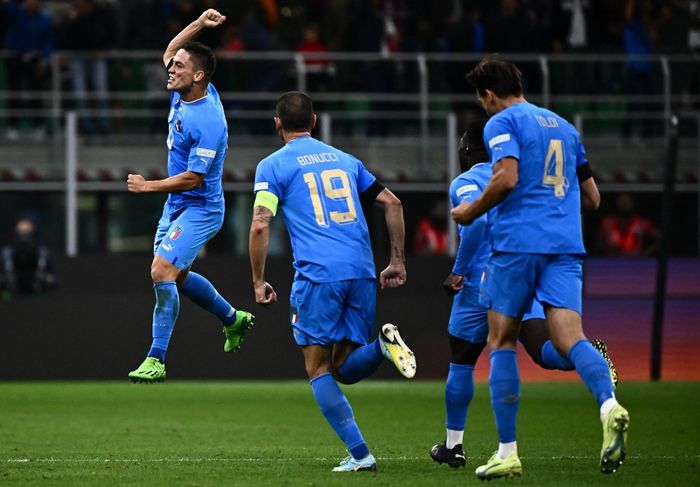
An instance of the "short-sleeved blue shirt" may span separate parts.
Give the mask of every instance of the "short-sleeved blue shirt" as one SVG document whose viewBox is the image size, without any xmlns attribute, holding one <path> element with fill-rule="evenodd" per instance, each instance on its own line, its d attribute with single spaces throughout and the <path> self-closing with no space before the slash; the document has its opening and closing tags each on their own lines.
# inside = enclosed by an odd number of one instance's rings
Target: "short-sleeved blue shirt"
<svg viewBox="0 0 700 487">
<path fill-rule="evenodd" d="M 374 183 L 375 178 L 358 159 L 309 136 L 303 136 L 292 140 L 282 148 L 261 161 L 257 166 L 254 192 L 267 191 L 277 196 L 290 237 L 297 276 L 315 282 L 325 282 L 376 277 L 367 224 L 362 210 L 359 196 Z"/>
<path fill-rule="evenodd" d="M 488 218 L 493 215 L 493 209 L 468 226 L 458 225 L 460 242 L 453 269 L 453 273 L 465 277 L 465 284 L 475 289 L 479 289 L 482 274 L 492 249 L 491 234 L 492 218 Z M 471 203 L 480 196 L 492 176 L 492 163 L 481 163 L 475 165 L 468 171 L 463 173 L 453 180 L 450 186 L 449 193 L 452 207 L 456 207 L 463 201 Z"/>
<path fill-rule="evenodd" d="M 577 176 L 577 166 L 587 162 L 585 151 L 577 131 L 570 123 L 553 112 L 526 102 L 520 102 L 513 105 L 493 116 L 487 123 L 484 130 L 484 140 L 494 164 L 508 156 L 518 160 L 518 182 L 515 188 L 497 207 L 493 231 L 494 250 L 504 252 L 547 254 L 585 254 L 581 229 L 581 218 L 580 189 Z"/>
<path fill-rule="evenodd" d="M 223 164 L 227 153 L 228 131 L 227 123 L 219 96 L 211 82 L 204 97 L 192 102 L 183 102 L 178 92 L 171 93 L 171 105 L 168 117 L 169 131 L 167 139 L 168 155 L 168 175 L 173 176 L 189 171 L 205 175 L 201 187 L 187 191 L 170 193 L 167 200 L 174 211 L 193 204 L 204 205 L 211 208 L 223 207 L 224 203 L 222 184 Z"/>
</svg>

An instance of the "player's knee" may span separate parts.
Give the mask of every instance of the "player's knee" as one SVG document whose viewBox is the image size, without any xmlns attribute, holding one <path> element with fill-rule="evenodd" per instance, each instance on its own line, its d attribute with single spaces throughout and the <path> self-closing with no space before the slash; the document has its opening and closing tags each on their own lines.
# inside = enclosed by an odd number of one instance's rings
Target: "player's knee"
<svg viewBox="0 0 700 487">
<path fill-rule="evenodd" d="M 160 282 L 171 281 L 175 281 L 180 273 L 179 269 L 171 264 L 158 261 L 153 263 L 151 267 L 151 278 L 153 283 Z"/>
<path fill-rule="evenodd" d="M 307 375 L 310 380 L 322 375 L 326 374 L 331 372 L 330 363 L 315 363 L 311 364 L 307 363 L 306 368 Z"/>
<path fill-rule="evenodd" d="M 150 273 L 152 282 L 156 283 L 166 281 L 167 279 L 165 278 L 166 274 L 163 270 L 163 269 L 157 266 L 153 266 Z"/>
<path fill-rule="evenodd" d="M 487 341 L 489 348 L 493 349 L 510 348 L 515 348 L 517 340 L 517 334 L 509 333 L 504 332 L 496 330 L 490 330 Z"/>
<path fill-rule="evenodd" d="M 581 340 L 586 338 L 582 333 L 566 333 L 562 334 L 554 334 L 552 337 L 552 343 L 554 347 L 561 356 L 567 357 L 570 350 L 573 346 Z"/>
</svg>

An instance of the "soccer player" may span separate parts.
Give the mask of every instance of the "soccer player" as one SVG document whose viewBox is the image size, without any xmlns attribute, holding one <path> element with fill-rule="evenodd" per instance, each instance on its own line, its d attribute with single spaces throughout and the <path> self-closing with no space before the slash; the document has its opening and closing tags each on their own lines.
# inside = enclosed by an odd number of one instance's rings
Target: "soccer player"
<svg viewBox="0 0 700 487">
<path fill-rule="evenodd" d="M 152 324 L 153 342 L 142 365 L 127 375 L 134 382 L 160 382 L 166 378 L 165 357 L 179 309 L 179 292 L 220 319 L 226 338 L 223 350 L 230 352 L 238 349 L 244 333 L 253 323 L 253 317 L 250 313 L 233 308 L 217 291 L 205 277 L 189 270 L 199 251 L 222 227 L 224 215 L 224 199 L 222 187 L 222 170 L 227 151 L 228 129 L 222 105 L 216 90 L 210 81 L 216 65 L 215 55 L 209 47 L 191 40 L 204 28 L 213 28 L 222 24 L 227 18 L 215 10 L 209 9 L 172 39 L 162 57 L 168 71 L 167 89 L 171 91 L 171 106 L 168 118 L 169 130 L 167 139 L 168 157 L 168 178 L 160 180 L 146 180 L 139 174 L 128 174 L 128 191 L 136 193 L 151 192 L 164 192 L 168 194 L 154 240 L 154 258 L 150 267 L 156 300 Z"/>
<path fill-rule="evenodd" d="M 470 226 L 459 225 L 459 245 L 453 269 L 443 285 L 448 294 L 454 296 L 448 327 L 451 355 L 450 365 L 445 387 L 446 421 L 446 442 L 434 446 L 429 453 L 434 461 L 456 468 L 466 465 L 466 458 L 463 447 L 463 437 L 468 408 L 474 394 L 473 373 L 475 365 L 486 343 L 488 331 L 486 306 L 479 304 L 479 295 L 481 279 L 492 246 L 490 238 L 495 209 L 477 218 Z M 452 206 L 456 207 L 463 201 L 472 203 L 481 193 L 492 176 L 492 164 L 483 140 L 484 120 L 474 120 L 460 140 L 459 157 L 462 172 L 451 184 L 449 192 Z M 535 363 L 546 369 L 574 370 L 573 364 L 557 352 L 550 340 L 543 307 L 537 300 L 533 300 L 532 306 L 524 316 L 518 338 Z M 607 354 L 607 348 L 603 340 L 591 340 L 592 344 L 605 358 L 614 382 L 617 383 L 617 372 Z"/>
<path fill-rule="evenodd" d="M 390 240 L 390 263 L 379 275 L 381 288 L 395 288 L 405 283 L 404 246 L 405 231 L 401 202 L 393 193 L 381 185 L 358 159 L 311 137 L 310 133 L 316 122 L 311 99 L 302 92 L 288 92 L 280 97 L 276 105 L 275 128 L 286 145 L 261 161 L 256 169 L 254 213 L 250 232 L 249 249 L 256 302 L 265 306 L 277 300 L 275 291 L 263 278 L 269 238 L 269 225 L 278 208 L 282 209 L 293 249 L 295 276 L 290 295 L 291 323 L 295 341 L 302 349 L 306 369 L 316 401 L 325 418 L 351 453 L 333 471 L 340 472 L 376 470 L 376 463 L 355 421 L 351 407 L 337 383 L 353 384 L 372 374 L 384 358 L 391 360 L 403 376 L 413 378 L 416 368 L 415 357 L 402 339 L 396 325 L 384 324 L 377 339 L 370 341 L 375 319 L 376 277 L 367 224 L 361 206 L 361 201 L 373 202 L 384 209 Z"/>
<path fill-rule="evenodd" d="M 516 443 L 516 423 L 520 386 L 515 349 L 521 319 L 535 297 L 543 304 L 552 341 L 558 352 L 570 360 L 599 405 L 603 431 L 600 465 L 602 473 L 613 473 L 625 458 L 629 414 L 616 400 L 611 376 L 605 361 L 585 337 L 582 328 L 582 261 L 585 251 L 582 238 L 580 213 L 582 201 L 597 207 L 599 194 L 593 178 L 583 178 L 590 170 L 579 134 L 571 124 L 553 112 L 528 103 L 523 96 L 521 74 L 516 66 L 495 56 L 487 56 L 467 75 L 467 79 L 476 89 L 478 100 L 491 117 L 484 130 L 484 139 L 493 161 L 493 175 L 481 195 L 471 203 L 463 202 L 452 210 L 454 220 L 466 226 L 494 207 L 496 214 L 492 231 L 493 251 L 488 261 L 479 301 L 489 308 L 488 315 L 491 368 L 489 381 L 491 396 L 500 441 L 498 451 L 474 473 L 482 479 L 519 475 L 522 470 Z"/>
</svg>

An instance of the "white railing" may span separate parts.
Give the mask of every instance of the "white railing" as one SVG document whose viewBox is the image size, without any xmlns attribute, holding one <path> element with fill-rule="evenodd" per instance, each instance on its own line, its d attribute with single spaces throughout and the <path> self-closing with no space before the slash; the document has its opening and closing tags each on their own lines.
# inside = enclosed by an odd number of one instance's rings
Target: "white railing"
<svg viewBox="0 0 700 487">
<path fill-rule="evenodd" d="M 317 103 L 357 101 L 376 102 L 391 102 L 401 105 L 398 110 L 371 110 L 353 113 L 341 110 L 320 111 L 320 137 L 329 143 L 342 138 L 332 130 L 336 121 L 357 119 L 366 120 L 384 119 L 418 121 L 418 136 L 410 140 L 419 159 L 418 171 L 425 174 L 429 169 L 432 147 L 440 151 L 448 181 L 423 181 L 391 183 L 391 187 L 397 191 L 445 192 L 448 183 L 458 170 L 456 150 L 457 132 L 457 117 L 451 110 L 447 113 L 431 109 L 433 103 L 474 103 L 472 93 L 431 90 L 430 82 L 437 73 L 456 68 L 465 74 L 482 56 L 469 54 L 401 53 L 386 55 L 375 53 L 343 53 L 305 54 L 286 52 L 253 52 L 231 53 L 218 53 L 220 69 L 225 69 L 225 63 L 264 61 L 286 63 L 294 88 L 303 91 L 309 87 L 306 60 L 326 59 L 336 63 L 415 63 L 419 83 L 414 91 L 395 93 L 373 93 L 361 91 L 337 91 L 310 93 Z M 521 54 L 506 56 L 510 60 L 537 70 L 540 76 L 539 91 L 527 93 L 528 99 L 545 106 L 561 103 L 647 103 L 659 109 L 648 112 L 578 112 L 573 119 L 585 136 L 587 123 L 593 120 L 654 118 L 665 121 L 676 105 L 700 102 L 700 94 L 673 93 L 674 65 L 689 65 L 693 69 L 700 69 L 699 57 L 690 55 L 658 56 Z M 77 195 L 81 192 L 108 191 L 126 191 L 125 183 L 118 181 L 78 181 L 76 175 L 80 167 L 80 141 L 77 122 L 84 116 L 135 118 L 164 117 L 158 109 L 86 109 L 67 114 L 64 104 L 79 99 L 103 99 L 105 95 L 92 93 L 77 94 L 62 87 L 62 60 L 76 54 L 68 52 L 58 52 L 52 57 L 50 89 L 46 91 L 23 93 L 26 98 L 44 101 L 45 108 L 37 110 L 0 110 L 0 119 L 8 116 L 45 117 L 50 120 L 52 155 L 65 170 L 65 180 L 0 182 L 0 191 L 60 191 L 66 193 L 66 251 L 70 256 L 78 253 Z M 630 60 L 648 60 L 656 65 L 661 76 L 661 87 L 656 94 L 634 96 L 612 93 L 572 93 L 556 92 L 553 88 L 554 67 L 563 63 L 607 63 L 611 65 L 621 65 Z M 280 92 L 224 91 L 220 92 L 224 102 L 268 102 L 272 107 Z M 164 90 L 131 91 L 113 90 L 106 95 L 113 102 L 164 100 Z M 125 60 L 161 61 L 161 51 L 107 51 L 102 56 L 109 62 Z M 602 191 L 661 191 L 661 184 L 601 184 Z M 229 110 L 226 114 L 236 119 L 265 119 L 271 116 L 270 111 L 259 110 Z M 683 117 L 697 119 L 697 166 L 700 175 L 700 116 L 696 113 L 686 113 Z M 250 191 L 250 182 L 225 182 L 225 191 Z M 698 184 L 677 185 L 677 191 L 699 191 Z M 0 101 L 17 97 L 17 93 L 0 90 Z M 431 133 L 431 123 L 444 123 L 446 128 L 438 133 Z M 7 53 L 0 52 L 0 60 L 7 57 Z M 658 138 L 663 143 L 665 133 Z"/>
</svg>

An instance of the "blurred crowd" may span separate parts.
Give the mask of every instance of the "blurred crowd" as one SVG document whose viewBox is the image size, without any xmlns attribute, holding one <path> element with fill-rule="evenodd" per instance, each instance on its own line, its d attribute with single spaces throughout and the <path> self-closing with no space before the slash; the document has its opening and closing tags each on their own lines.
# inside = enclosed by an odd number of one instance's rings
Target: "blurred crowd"
<svg viewBox="0 0 700 487">
<path fill-rule="evenodd" d="M 297 50 L 439 52 L 562 52 L 571 51 L 604 52 L 688 52 L 700 48 L 700 0 L 434 0 L 429 2 L 420 0 L 55 0 L 4 0 L 0 20 L 2 47 L 11 50 L 39 47 L 23 45 L 41 39 L 38 55 L 45 57 L 53 48 L 77 50 L 122 49 L 162 49 L 169 39 L 206 8 L 216 8 L 228 16 L 225 29 L 208 31 L 202 40 L 211 46 L 226 50 Z"/>
<path fill-rule="evenodd" d="M 700 0 L 241 0 L 0 0 L 0 49 L 5 51 L 5 85 L 12 92 L 35 92 L 50 88 L 49 62 L 55 49 L 73 52 L 61 60 L 63 82 L 78 109 L 109 109 L 110 91 L 162 91 L 165 75 L 160 61 L 106 61 L 103 52 L 114 49 L 163 51 L 169 40 L 207 8 L 215 8 L 228 16 L 223 28 L 203 31 L 199 39 L 219 52 L 297 51 L 305 54 L 338 51 L 389 53 L 401 52 L 472 53 L 618 53 L 630 55 L 700 52 Z M 307 91 L 390 93 L 418 91 L 419 75 L 416 62 L 392 62 L 338 63 L 314 58 L 306 59 Z M 632 58 L 621 68 L 568 65 L 554 75 L 553 93 L 625 93 L 631 95 L 658 95 L 661 86 L 658 63 Z M 295 88 L 293 69 L 278 62 L 259 60 L 220 70 L 214 80 L 221 91 L 274 92 Z M 468 93 L 463 68 L 446 63 L 430 67 L 430 92 Z M 16 116 L 9 118 L 7 136 L 12 139 L 22 116 L 43 105 L 38 97 L 11 97 L 6 104 Z M 700 72 L 691 70 L 673 79 L 682 93 L 700 94 Z M 108 117 L 84 116 L 80 121 L 84 133 L 108 133 L 111 129 Z M 523 66 L 527 92 L 539 91 L 539 66 Z M 645 137 L 655 128 L 651 123 L 636 123 L 631 118 L 622 129 L 625 136 L 638 131 Z M 388 125 L 369 120 L 367 130 L 370 135 L 383 135 Z M 624 110 L 641 112 L 659 109 L 640 102 L 629 103 Z M 372 110 L 391 110 L 397 107 L 391 103 L 369 102 Z M 252 102 L 226 108 L 261 108 Z M 454 106 L 459 113 L 466 107 Z"/>
</svg>

